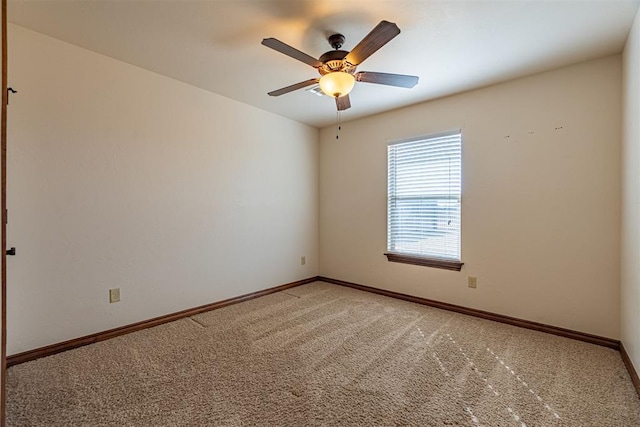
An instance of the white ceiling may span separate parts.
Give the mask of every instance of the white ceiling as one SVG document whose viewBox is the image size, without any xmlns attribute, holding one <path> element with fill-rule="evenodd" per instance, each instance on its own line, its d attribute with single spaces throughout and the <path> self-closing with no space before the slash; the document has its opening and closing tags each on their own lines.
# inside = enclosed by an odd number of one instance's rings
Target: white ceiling
<svg viewBox="0 0 640 427">
<path fill-rule="evenodd" d="M 9 0 L 8 18 L 11 22 L 117 59 L 316 127 L 332 124 L 336 121 L 335 101 L 327 96 L 320 97 L 302 90 L 278 97 L 266 96 L 269 91 L 318 76 L 313 68 L 261 45 L 262 38 L 274 37 L 315 57 L 331 49 L 326 40 L 327 35 L 337 32 L 346 35 L 345 50 L 350 50 L 382 19 L 397 23 L 402 33 L 359 66 L 358 70 L 418 75 L 421 81 L 413 90 L 358 82 L 351 95 L 352 108 L 342 113 L 344 121 L 607 55 L 621 52 L 640 1 L 464 1 L 374 0 L 309 1 L 299 0 L 155 0 Z"/>
</svg>

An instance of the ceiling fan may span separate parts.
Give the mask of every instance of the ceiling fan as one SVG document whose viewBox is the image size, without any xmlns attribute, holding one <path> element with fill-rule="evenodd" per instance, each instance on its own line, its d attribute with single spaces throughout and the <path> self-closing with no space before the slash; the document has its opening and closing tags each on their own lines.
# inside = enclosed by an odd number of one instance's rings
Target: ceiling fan
<svg viewBox="0 0 640 427">
<path fill-rule="evenodd" d="M 356 81 L 408 88 L 414 87 L 418 82 L 419 78 L 415 76 L 363 71 L 356 73 L 356 68 L 370 56 L 400 33 L 400 30 L 396 24 L 383 20 L 350 51 L 340 50 L 345 40 L 343 34 L 333 34 L 328 39 L 329 44 L 335 49 L 325 53 L 316 59 L 274 38 L 263 39 L 262 44 L 266 46 L 311 66 L 317 69 L 322 77 L 310 79 L 267 93 L 271 96 L 278 96 L 309 86 L 319 83 L 322 92 L 335 98 L 338 111 L 346 110 L 351 107 L 349 93 L 353 88 Z"/>
</svg>

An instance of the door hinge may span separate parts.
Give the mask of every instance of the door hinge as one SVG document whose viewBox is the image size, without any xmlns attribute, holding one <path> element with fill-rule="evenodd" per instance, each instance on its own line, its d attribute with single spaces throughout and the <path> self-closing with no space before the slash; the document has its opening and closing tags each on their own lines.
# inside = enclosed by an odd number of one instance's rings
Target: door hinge
<svg viewBox="0 0 640 427">
<path fill-rule="evenodd" d="M 7 89 L 7 106 L 9 103 L 9 94 L 15 94 L 18 92 L 9 86 Z"/>
</svg>

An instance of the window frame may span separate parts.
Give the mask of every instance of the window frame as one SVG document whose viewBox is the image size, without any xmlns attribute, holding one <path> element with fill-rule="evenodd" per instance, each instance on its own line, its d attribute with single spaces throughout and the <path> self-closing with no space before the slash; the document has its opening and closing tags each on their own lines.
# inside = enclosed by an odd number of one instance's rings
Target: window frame
<svg viewBox="0 0 640 427">
<path fill-rule="evenodd" d="M 462 129 L 456 129 L 448 131 L 430 134 L 412 138 L 392 141 L 387 144 L 387 236 L 386 240 L 387 246 L 387 250 L 384 254 L 389 262 L 395 262 L 437 268 L 456 271 L 460 271 L 463 265 L 461 251 L 462 235 L 462 187 L 460 188 L 459 203 L 460 216 L 459 231 L 459 240 L 460 259 L 441 258 L 436 256 L 426 255 L 420 255 L 411 253 L 393 252 L 389 250 L 391 233 L 390 232 L 391 223 L 389 219 L 390 217 L 390 207 L 389 164 L 389 147 L 395 145 L 425 141 L 432 139 L 455 135 L 460 135 L 460 179 L 462 180 Z"/>
</svg>

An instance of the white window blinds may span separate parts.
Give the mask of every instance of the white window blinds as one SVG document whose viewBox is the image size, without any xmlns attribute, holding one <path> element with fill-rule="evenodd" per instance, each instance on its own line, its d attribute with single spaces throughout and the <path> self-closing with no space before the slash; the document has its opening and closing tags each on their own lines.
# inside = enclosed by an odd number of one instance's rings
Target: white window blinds
<svg viewBox="0 0 640 427">
<path fill-rule="evenodd" d="M 456 261 L 460 261 L 460 211 L 461 189 L 461 131 L 455 131 L 392 144 L 388 145 L 388 226 L 387 231 L 388 253 L 402 254 Z"/>
</svg>

